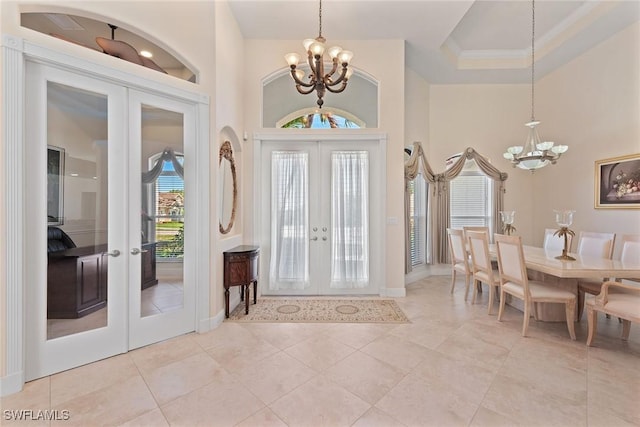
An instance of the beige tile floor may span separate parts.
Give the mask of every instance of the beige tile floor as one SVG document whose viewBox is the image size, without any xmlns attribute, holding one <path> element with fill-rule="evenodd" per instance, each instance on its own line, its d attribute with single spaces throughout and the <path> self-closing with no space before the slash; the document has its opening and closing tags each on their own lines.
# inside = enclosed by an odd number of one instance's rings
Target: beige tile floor
<svg viewBox="0 0 640 427">
<path fill-rule="evenodd" d="M 449 294 L 449 278 L 442 275 L 407 286 L 407 297 L 397 300 L 412 322 L 407 324 L 307 324 L 225 323 L 207 334 L 190 334 L 28 383 L 20 393 L 2 399 L 2 409 L 69 410 L 70 420 L 29 424 L 76 426 L 112 425 L 139 426 L 483 426 L 640 426 L 640 327 L 634 325 L 629 342 L 618 340 L 621 326 L 616 319 L 599 318 L 599 333 L 594 347 L 586 348 L 586 320 L 577 325 L 578 341 L 569 340 L 566 324 L 531 322 L 527 339 L 520 336 L 522 313 L 508 307 L 503 323 L 486 314 L 487 289 L 475 305 L 464 301 L 462 290 Z M 2 426 L 18 424 L 7 420 L 3 410 Z"/>
</svg>

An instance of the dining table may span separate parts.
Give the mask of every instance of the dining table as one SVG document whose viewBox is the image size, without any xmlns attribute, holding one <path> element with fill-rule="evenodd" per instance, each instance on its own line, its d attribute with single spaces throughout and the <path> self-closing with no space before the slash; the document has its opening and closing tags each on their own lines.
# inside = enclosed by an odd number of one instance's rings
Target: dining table
<svg viewBox="0 0 640 427">
<path fill-rule="evenodd" d="M 608 259 L 569 253 L 576 260 L 564 260 L 556 259 L 561 253 L 557 250 L 550 250 L 539 247 L 523 245 L 523 251 L 529 279 L 549 283 L 572 292 L 577 295 L 578 291 L 578 280 L 583 278 L 594 279 L 640 279 L 640 259 L 630 263 L 614 259 Z M 564 305 L 549 303 L 534 303 L 532 314 L 536 320 L 547 321 L 566 321 Z M 523 305 L 521 300 L 511 299 L 506 303 L 523 311 Z M 492 257 L 497 258 L 496 244 L 490 244 L 489 250 Z M 576 311 L 576 321 L 581 311 L 579 307 Z"/>
</svg>

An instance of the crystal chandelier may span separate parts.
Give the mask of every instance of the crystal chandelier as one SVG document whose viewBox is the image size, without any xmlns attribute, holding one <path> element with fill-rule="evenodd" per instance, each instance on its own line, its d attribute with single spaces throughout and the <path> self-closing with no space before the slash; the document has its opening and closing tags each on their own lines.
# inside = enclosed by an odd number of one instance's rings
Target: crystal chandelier
<svg viewBox="0 0 640 427">
<path fill-rule="evenodd" d="M 315 90 L 317 93 L 317 104 L 321 109 L 324 102 L 323 97 L 327 90 L 333 93 L 340 93 L 346 88 L 348 80 L 354 70 L 348 67 L 349 63 L 353 56 L 352 51 L 342 50 L 340 46 L 335 46 L 328 49 L 328 54 L 332 62 L 332 67 L 329 73 L 325 74 L 324 69 L 324 53 L 326 49 L 325 44 L 326 40 L 322 35 L 322 0 L 319 0 L 319 34 L 317 38 L 313 39 L 304 39 L 303 45 L 307 53 L 308 62 L 311 72 L 308 83 L 302 80 L 305 76 L 305 71 L 297 68 L 297 66 L 301 58 L 299 54 L 293 53 L 285 54 L 285 59 L 290 67 L 292 76 L 296 84 L 297 91 L 301 94 L 310 94 Z M 341 67 L 340 73 L 334 78 L 339 66 Z"/>
<path fill-rule="evenodd" d="M 541 168 L 550 164 L 555 164 L 559 157 L 568 150 L 568 145 L 554 145 L 554 142 L 548 141 L 541 141 L 536 128 L 541 123 L 535 119 L 534 110 L 534 87 L 535 51 L 534 47 L 535 31 L 535 0 L 532 0 L 532 23 L 531 56 L 532 60 L 531 67 L 531 121 L 525 124 L 529 128 L 529 133 L 524 146 L 515 146 L 509 147 L 503 155 L 505 159 L 510 160 L 513 166 L 533 172 L 537 169 Z"/>
</svg>

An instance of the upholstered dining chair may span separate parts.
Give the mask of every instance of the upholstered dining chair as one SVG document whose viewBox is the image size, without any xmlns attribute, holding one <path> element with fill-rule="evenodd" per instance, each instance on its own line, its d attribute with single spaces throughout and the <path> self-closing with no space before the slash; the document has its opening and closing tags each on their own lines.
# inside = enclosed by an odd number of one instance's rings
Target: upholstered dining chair
<svg viewBox="0 0 640 427">
<path fill-rule="evenodd" d="M 501 321 L 504 311 L 506 293 L 524 301 L 524 314 L 522 336 L 526 336 L 531 312 L 532 304 L 536 302 L 557 303 L 565 304 L 566 320 L 568 329 L 572 340 L 576 340 L 574 320 L 576 303 L 576 295 L 571 292 L 543 282 L 528 280 L 521 237 L 495 234 L 494 239 L 496 243 L 500 281 L 500 307 L 497 321 Z"/>
<path fill-rule="evenodd" d="M 468 238 L 471 255 L 471 270 L 475 286 L 473 286 L 473 296 L 472 303 L 475 303 L 478 291 L 478 287 L 483 283 L 487 284 L 489 288 L 488 314 L 491 314 L 494 299 L 494 288 L 499 289 L 500 285 L 499 272 L 493 270 L 489 250 L 489 238 L 488 231 L 473 231 L 467 230 L 466 234 Z"/>
<path fill-rule="evenodd" d="M 640 322 L 640 287 L 612 281 L 607 281 L 602 284 L 601 291 L 594 299 L 588 300 L 586 305 L 587 309 L 588 331 L 587 346 L 591 346 L 597 332 L 597 313 L 599 312 L 615 316 L 622 320 L 623 325 L 621 338 L 626 341 L 629 337 L 631 322 Z"/>
<path fill-rule="evenodd" d="M 549 251 L 558 251 L 558 255 L 561 254 L 564 247 L 564 238 L 553 234 L 557 231 L 556 229 L 546 228 L 544 235 L 543 248 Z M 573 236 L 568 235 L 568 252 L 572 251 L 571 250 L 572 244 L 572 240 Z"/>
<path fill-rule="evenodd" d="M 576 252 L 580 255 L 590 257 L 611 259 L 614 251 L 615 233 L 580 232 L 579 236 L 578 247 Z M 578 279 L 578 321 L 582 318 L 584 307 L 585 293 L 595 295 L 599 294 L 602 283 L 610 278 L 589 279 Z"/>
<path fill-rule="evenodd" d="M 465 301 L 468 295 L 468 294 L 471 277 L 468 254 L 466 249 L 463 230 L 447 228 L 447 229 L 452 267 L 452 271 L 451 294 L 454 290 L 457 272 L 464 274 L 465 278 Z"/>
</svg>

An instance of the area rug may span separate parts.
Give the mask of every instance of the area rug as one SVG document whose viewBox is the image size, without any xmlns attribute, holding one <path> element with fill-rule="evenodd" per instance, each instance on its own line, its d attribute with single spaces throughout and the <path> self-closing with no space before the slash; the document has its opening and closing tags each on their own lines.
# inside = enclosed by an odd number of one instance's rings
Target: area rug
<svg viewBox="0 0 640 427">
<path fill-rule="evenodd" d="M 245 316 L 245 305 L 242 301 L 229 316 L 228 321 L 245 322 L 313 322 L 318 323 L 322 322 L 343 323 L 409 323 L 408 319 L 394 300 L 386 299 L 373 299 L 357 298 L 345 299 L 323 298 L 260 298 L 255 305 L 251 303 L 249 309 L 249 314 Z"/>
</svg>

